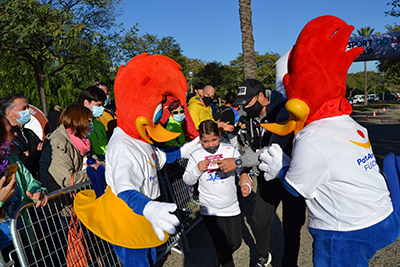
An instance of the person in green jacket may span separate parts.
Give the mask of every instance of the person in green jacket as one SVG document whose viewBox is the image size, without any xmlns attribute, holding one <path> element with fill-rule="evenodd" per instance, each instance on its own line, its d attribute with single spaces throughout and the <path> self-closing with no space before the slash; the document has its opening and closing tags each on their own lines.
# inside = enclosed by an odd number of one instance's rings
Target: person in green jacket
<svg viewBox="0 0 400 267">
<path fill-rule="evenodd" d="M 95 86 L 90 86 L 85 89 L 82 94 L 82 102 L 84 106 L 91 110 L 94 118 L 93 123 L 93 131 L 88 137 L 91 142 L 91 146 L 92 152 L 97 156 L 99 160 L 104 161 L 106 149 L 108 142 L 107 133 L 106 128 L 103 123 L 97 120 L 104 112 L 104 102 L 107 97 L 103 90 Z"/>
<path fill-rule="evenodd" d="M 168 119 L 166 126 L 166 129 L 172 132 L 181 133 L 178 137 L 172 140 L 165 142 L 165 146 L 169 147 L 174 146 L 180 146 L 184 144 L 185 142 L 185 133 L 184 133 L 181 125 L 185 118 L 184 107 L 181 105 L 179 100 L 178 100 L 171 102 L 168 107 L 169 112 L 170 111 L 171 115 Z"/>
<path fill-rule="evenodd" d="M 46 188 L 42 187 L 39 181 L 33 178 L 32 174 L 28 170 L 18 158 L 17 156 L 12 153 L 16 146 L 14 143 L 16 133 L 12 128 L 8 120 L 2 115 L 0 115 L 0 150 L 1 154 L 0 163 L 0 214 L 0 248 L 4 257 L 8 258 L 8 252 L 12 250 L 13 248 L 10 229 L 10 220 L 21 203 L 35 201 L 36 203 L 36 207 L 44 206 L 48 203 L 48 198 L 46 194 Z M 6 174 L 7 166 L 17 163 L 18 167 L 15 174 L 10 175 L 11 179 L 7 184 Z"/>
</svg>

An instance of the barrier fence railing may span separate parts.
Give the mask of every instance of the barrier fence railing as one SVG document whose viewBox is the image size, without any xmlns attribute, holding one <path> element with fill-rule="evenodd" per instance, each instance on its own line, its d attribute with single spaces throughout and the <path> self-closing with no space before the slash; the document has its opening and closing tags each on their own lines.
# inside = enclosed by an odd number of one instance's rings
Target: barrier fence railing
<svg viewBox="0 0 400 267">
<path fill-rule="evenodd" d="M 35 203 L 21 205 L 11 221 L 11 233 L 15 250 L 10 253 L 11 261 L 6 263 L 0 254 L 0 267 L 14 266 L 13 261 L 18 262 L 17 266 L 27 267 L 34 266 L 64 266 L 68 267 L 77 266 L 92 266 L 105 267 L 122 266 L 111 245 L 95 235 L 87 229 L 80 222 L 74 218 L 71 205 L 75 196 L 79 191 L 92 188 L 90 180 L 49 194 L 49 203 L 44 207 L 35 208 Z M 202 219 L 199 214 L 198 195 L 192 193 L 192 189 L 182 181 L 182 176 L 188 160 L 181 159 L 169 165 L 165 172 L 159 172 L 159 177 L 161 194 L 160 201 L 176 203 L 178 207 L 176 214 L 181 223 L 176 232 L 165 244 L 157 248 L 157 262 L 172 249 L 180 253 L 185 257 L 185 253 L 190 251 L 186 235 Z M 80 230 L 82 231 L 83 255 L 78 261 L 74 252 L 81 247 L 75 242 L 69 242 L 68 236 Z"/>
</svg>

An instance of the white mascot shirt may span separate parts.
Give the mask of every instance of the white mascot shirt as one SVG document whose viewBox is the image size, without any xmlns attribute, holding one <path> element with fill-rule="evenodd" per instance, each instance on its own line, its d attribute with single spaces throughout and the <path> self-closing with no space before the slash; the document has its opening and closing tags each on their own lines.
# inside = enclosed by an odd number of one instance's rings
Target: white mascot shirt
<svg viewBox="0 0 400 267">
<path fill-rule="evenodd" d="M 367 130 L 358 124 L 347 115 L 322 119 L 312 122 L 297 134 L 294 140 L 291 165 L 285 178 L 292 187 L 305 197 L 309 213 L 309 219 L 308 226 L 317 229 L 339 231 L 348 231 L 362 229 L 374 225 L 389 216 L 393 210 L 385 179 L 380 172 L 370 145 Z"/>
<path fill-rule="evenodd" d="M 160 195 L 159 183 L 157 175 L 157 171 L 163 167 L 166 161 L 165 153 L 156 148 L 150 144 L 133 138 L 126 134 L 121 128 L 117 127 L 114 131 L 112 136 L 108 144 L 106 152 L 106 182 L 111 188 L 113 193 L 118 196 L 119 193 L 128 190 L 137 190 L 148 198 L 155 199 Z"/>
</svg>

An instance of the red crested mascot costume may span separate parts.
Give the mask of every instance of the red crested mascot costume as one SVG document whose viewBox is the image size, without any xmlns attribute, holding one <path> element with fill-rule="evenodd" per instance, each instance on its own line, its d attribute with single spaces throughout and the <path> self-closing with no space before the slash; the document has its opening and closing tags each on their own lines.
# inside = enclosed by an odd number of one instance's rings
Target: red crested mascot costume
<svg viewBox="0 0 400 267">
<path fill-rule="evenodd" d="M 157 173 L 166 163 L 170 163 L 190 152 L 190 144 L 165 153 L 152 145 L 153 141 L 164 142 L 176 138 L 179 133 L 169 132 L 159 124 L 162 116 L 162 105 L 165 100 L 166 95 L 171 95 L 179 99 L 181 103 L 185 103 L 187 84 L 178 64 L 174 61 L 166 57 L 158 55 L 150 56 L 146 53 L 137 56 L 119 69 L 114 86 L 118 121 L 118 126 L 114 131 L 106 151 L 106 162 L 105 179 L 108 186 L 104 191 L 99 181 L 91 179 L 95 190 L 86 190 L 79 193 L 74 202 L 75 211 L 84 225 L 98 236 L 114 245 L 116 254 L 126 266 L 153 266 L 156 258 L 155 248 L 168 240 L 169 234 L 173 234 L 179 222 L 176 216 L 171 213 L 177 209 L 175 204 L 155 201 L 160 195 Z M 196 139 L 191 144 L 199 143 Z"/>
<path fill-rule="evenodd" d="M 313 239 L 313 266 L 368 266 L 368 261 L 379 250 L 394 242 L 400 234 L 400 224 L 398 216 L 394 213 L 390 195 L 384 177 L 380 172 L 374 156 L 366 129 L 357 123 L 349 116 L 353 109 L 345 98 L 347 72 L 354 59 L 362 52 L 364 48 L 356 48 L 346 51 L 349 37 L 354 28 L 335 16 L 322 16 L 314 19 L 307 24 L 301 32 L 292 50 L 288 60 L 288 71 L 283 80 L 288 100 L 286 107 L 291 115 L 288 122 L 280 124 L 266 124 L 262 126 L 268 130 L 280 134 L 286 134 L 294 131 L 296 135 L 294 140 L 291 158 L 284 154 L 279 146 L 273 145 L 262 153 L 260 168 L 266 171 L 266 179 L 278 176 L 286 189 L 294 195 L 302 195 L 306 200 L 308 211 L 308 227 Z"/>
</svg>

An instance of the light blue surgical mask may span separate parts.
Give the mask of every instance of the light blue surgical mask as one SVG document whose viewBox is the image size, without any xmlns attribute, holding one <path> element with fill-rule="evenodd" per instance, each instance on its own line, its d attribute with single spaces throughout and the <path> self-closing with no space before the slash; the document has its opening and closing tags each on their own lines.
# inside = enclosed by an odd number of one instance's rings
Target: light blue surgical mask
<svg viewBox="0 0 400 267">
<path fill-rule="evenodd" d="M 91 135 L 93 131 L 94 128 L 93 123 L 91 120 L 89 123 L 89 130 L 85 132 L 86 136 L 87 137 Z"/>
<path fill-rule="evenodd" d="M 104 107 L 93 106 L 92 109 L 92 113 L 94 118 L 98 118 L 99 117 L 103 114 L 104 110 Z"/>
<path fill-rule="evenodd" d="M 20 117 L 21 118 L 17 119 L 15 120 L 22 125 L 24 125 L 30 121 L 31 119 L 31 115 L 29 109 L 23 111 L 19 111 L 18 113 Z"/>
<path fill-rule="evenodd" d="M 111 99 L 110 100 L 110 96 L 108 97 L 107 97 L 104 103 L 104 107 L 105 106 L 109 104 Z"/>
<path fill-rule="evenodd" d="M 178 122 L 182 122 L 185 118 L 185 114 L 181 113 L 183 114 L 174 114 L 173 116 L 174 120 L 176 120 Z"/>
</svg>

